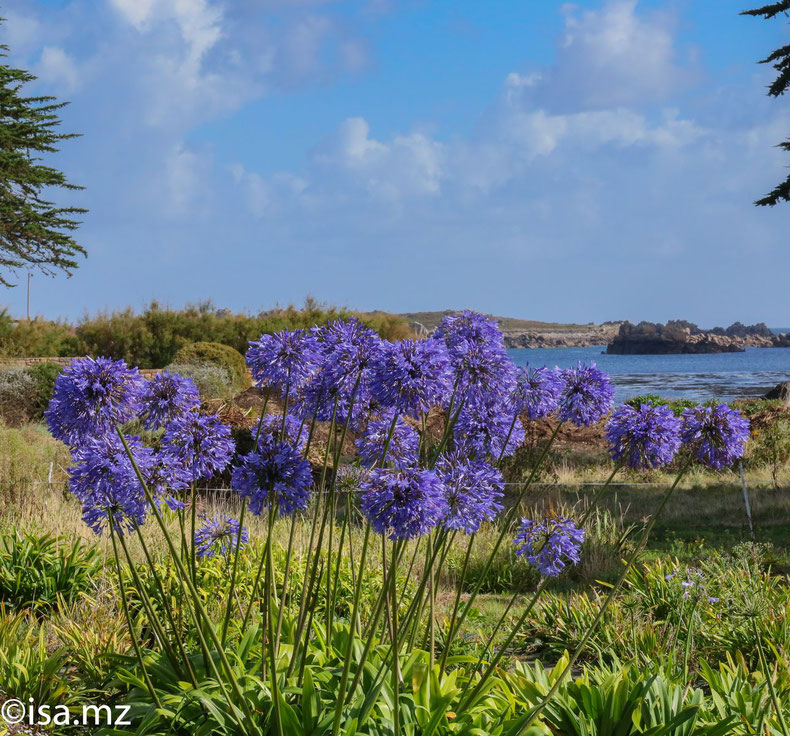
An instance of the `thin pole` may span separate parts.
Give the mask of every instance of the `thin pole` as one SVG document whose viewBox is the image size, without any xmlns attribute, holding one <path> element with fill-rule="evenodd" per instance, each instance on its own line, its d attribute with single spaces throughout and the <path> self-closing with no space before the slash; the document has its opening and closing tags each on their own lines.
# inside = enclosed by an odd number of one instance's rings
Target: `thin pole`
<svg viewBox="0 0 790 736">
<path fill-rule="evenodd" d="M 26 309 L 27 321 L 30 321 L 30 280 L 32 275 L 29 271 L 27 274 L 27 298 Z"/>
</svg>

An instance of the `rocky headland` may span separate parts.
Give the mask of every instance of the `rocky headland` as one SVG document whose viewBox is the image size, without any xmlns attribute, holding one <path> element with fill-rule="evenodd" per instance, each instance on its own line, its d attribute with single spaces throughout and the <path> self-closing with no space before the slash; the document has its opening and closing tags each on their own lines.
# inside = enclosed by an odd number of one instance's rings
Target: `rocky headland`
<svg viewBox="0 0 790 736">
<path fill-rule="evenodd" d="M 644 322 L 635 325 L 627 321 L 621 324 L 615 337 L 608 343 L 606 353 L 611 354 L 688 354 L 742 352 L 748 347 L 790 347 L 790 333 L 776 335 L 763 323 L 746 326 L 738 321 L 726 328 L 717 327 L 710 330 L 702 330 L 696 324 L 681 320 L 673 320 L 665 324 Z"/>
</svg>

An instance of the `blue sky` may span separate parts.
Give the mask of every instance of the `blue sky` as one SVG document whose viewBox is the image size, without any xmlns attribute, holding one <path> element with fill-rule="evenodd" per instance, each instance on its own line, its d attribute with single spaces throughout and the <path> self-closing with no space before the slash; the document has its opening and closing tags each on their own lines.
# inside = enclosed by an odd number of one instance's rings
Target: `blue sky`
<svg viewBox="0 0 790 736">
<path fill-rule="evenodd" d="M 764 93 L 772 72 L 754 62 L 790 39 L 790 23 L 738 17 L 747 0 L 618 0 L 579 2 L 376 0 L 4 0 L 1 38 L 11 46 L 11 61 L 38 74 L 36 89 L 72 101 L 63 113 L 65 130 L 84 133 L 57 156 L 58 165 L 87 190 L 70 199 L 90 209 L 79 236 L 90 255 L 71 278 L 33 277 L 32 311 L 52 318 L 144 304 L 153 299 L 174 306 L 209 298 L 219 307 L 256 310 L 303 300 L 305 295 L 355 308 L 400 311 L 469 307 L 496 314 L 557 321 L 688 318 L 706 326 L 741 320 L 790 325 L 790 205 L 767 210 L 750 204 L 784 177 L 789 160 L 774 145 L 790 135 L 790 99 L 769 100 Z M 16 315 L 24 312 L 24 286 L 0 295 Z"/>
</svg>

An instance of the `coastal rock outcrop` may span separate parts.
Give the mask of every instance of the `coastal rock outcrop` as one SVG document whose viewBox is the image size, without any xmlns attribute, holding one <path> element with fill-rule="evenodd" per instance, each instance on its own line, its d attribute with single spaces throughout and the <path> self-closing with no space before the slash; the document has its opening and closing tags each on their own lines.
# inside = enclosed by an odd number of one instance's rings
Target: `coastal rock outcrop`
<svg viewBox="0 0 790 736">
<path fill-rule="evenodd" d="M 767 399 L 779 399 L 783 401 L 785 405 L 790 406 L 790 381 L 786 381 L 780 383 L 774 388 L 767 392 L 763 397 Z"/>
<path fill-rule="evenodd" d="M 742 352 L 748 347 L 790 347 L 790 334 L 776 335 L 763 323 L 748 326 L 737 322 L 727 328 L 716 328 L 708 331 L 700 329 L 697 325 L 683 320 L 675 320 L 665 324 L 644 322 L 635 325 L 627 321 L 621 325 L 617 335 L 607 346 L 606 352 L 610 354 L 688 354 Z"/>
</svg>

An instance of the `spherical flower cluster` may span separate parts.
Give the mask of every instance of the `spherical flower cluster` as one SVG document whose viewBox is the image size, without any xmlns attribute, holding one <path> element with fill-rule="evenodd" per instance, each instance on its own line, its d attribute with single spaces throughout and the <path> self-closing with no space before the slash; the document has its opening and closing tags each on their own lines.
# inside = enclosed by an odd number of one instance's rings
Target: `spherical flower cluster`
<svg viewBox="0 0 790 736">
<path fill-rule="evenodd" d="M 465 310 L 459 314 L 445 315 L 434 332 L 433 337 L 444 341 L 450 351 L 463 342 L 467 342 L 487 346 L 495 349 L 504 347 L 503 337 L 496 320 L 487 317 L 471 310 Z"/>
<path fill-rule="evenodd" d="M 578 426 L 589 426 L 595 424 L 608 414 L 612 407 L 615 390 L 608 375 L 597 368 L 596 363 L 591 363 L 588 367 L 579 362 L 576 368 L 567 369 L 560 372 L 560 377 L 564 383 L 564 387 L 560 400 L 560 418 L 564 421 L 569 421 Z"/>
<path fill-rule="evenodd" d="M 190 482 L 203 478 L 209 478 L 225 469 L 232 459 L 235 449 L 235 444 L 231 437 L 230 427 L 222 423 L 216 415 L 206 415 L 195 412 L 190 412 L 168 425 L 162 438 L 162 452 L 174 463 L 180 464 L 186 469 Z"/>
<path fill-rule="evenodd" d="M 610 445 L 610 451 L 613 459 L 635 469 L 646 469 L 663 467 L 671 462 L 680 448 L 680 434 L 681 422 L 667 406 L 654 406 L 642 403 L 638 408 L 625 404 L 617 408 L 607 424 L 606 437 Z"/>
<path fill-rule="evenodd" d="M 451 370 L 446 348 L 437 340 L 409 340 L 385 344 L 371 366 L 370 387 L 372 397 L 385 407 L 391 408 L 398 413 L 415 417 L 442 403 L 450 394 Z"/>
<path fill-rule="evenodd" d="M 113 434 L 105 437 L 89 437 L 84 439 L 74 454 L 74 461 L 69 470 L 69 490 L 82 502 L 83 520 L 98 535 L 112 523 L 113 529 L 120 534 L 131 530 L 145 522 L 147 508 L 144 490 L 137 476 L 133 465 L 120 439 Z M 138 467 L 145 477 L 154 462 L 152 449 L 143 446 L 138 437 L 127 437 L 126 441 Z"/>
<path fill-rule="evenodd" d="M 455 451 L 440 455 L 435 467 L 436 473 L 443 485 L 448 506 L 448 512 L 442 523 L 445 528 L 458 530 L 470 534 L 476 533 L 484 521 L 492 521 L 503 508 L 500 502 L 503 496 L 504 482 L 500 471 L 485 461 L 467 458 L 463 453 Z"/>
<path fill-rule="evenodd" d="M 456 448 L 465 448 L 466 452 L 480 458 L 488 456 L 497 462 L 500 457 L 507 457 L 513 455 L 523 442 L 525 437 L 524 428 L 518 416 L 502 404 L 495 402 L 488 403 L 473 403 L 465 405 L 460 412 L 453 428 L 453 433 Z"/>
<path fill-rule="evenodd" d="M 141 394 L 141 409 L 144 425 L 151 430 L 164 426 L 188 412 L 199 407 L 200 403 L 199 391 L 191 379 L 167 372 L 161 372 L 145 385 Z"/>
<path fill-rule="evenodd" d="M 681 439 L 693 455 L 702 463 L 718 470 L 728 467 L 744 455 L 745 444 L 750 435 L 749 421 L 743 417 L 739 411 L 732 409 L 724 403 L 713 406 L 701 406 L 684 411 L 682 417 Z"/>
<path fill-rule="evenodd" d="M 187 489 L 192 479 L 190 471 L 176 457 L 162 451 L 153 453 L 151 464 L 143 472 L 145 482 L 154 500 L 159 505 L 163 500 L 171 510 L 184 509 L 184 503 L 177 495 Z"/>
<path fill-rule="evenodd" d="M 564 386 L 563 381 L 558 370 L 545 367 L 531 368 L 528 364 L 517 372 L 516 385 L 510 399 L 513 411 L 519 414 L 525 414 L 529 420 L 542 419 L 557 410 Z"/>
<path fill-rule="evenodd" d="M 102 357 L 94 359 L 88 357 L 73 360 L 68 368 L 59 374 L 55 382 L 53 397 L 45 414 L 48 425 L 53 436 L 72 446 L 86 437 L 94 437 L 113 432 L 115 424 L 122 424 L 134 418 L 140 410 L 140 397 L 144 381 L 136 369 L 130 369 L 123 360 L 116 361 Z"/>
<path fill-rule="evenodd" d="M 557 518 L 540 522 L 524 519 L 514 541 L 517 546 L 516 554 L 523 557 L 543 575 L 547 577 L 556 577 L 564 570 L 568 563 L 577 564 L 580 560 L 581 548 L 585 538 L 584 530 L 580 528 L 572 521 L 564 517 Z"/>
<path fill-rule="evenodd" d="M 285 431 L 283 439 L 295 447 L 302 455 L 307 447 L 309 428 L 304 421 L 298 419 L 288 413 L 285 418 Z M 260 425 L 259 443 L 267 443 L 271 440 L 280 441 L 283 428 L 283 419 L 282 415 L 267 414 L 262 417 Z M 257 425 L 253 430 L 253 437 L 258 433 Z"/>
<path fill-rule="evenodd" d="M 249 542 L 249 534 L 246 527 L 240 528 L 238 520 L 224 514 L 214 519 L 205 519 L 204 523 L 196 530 L 194 535 L 195 553 L 198 558 L 205 558 L 214 557 L 218 553 L 224 557 L 236 549 L 238 544 L 239 549 Z"/>
<path fill-rule="evenodd" d="M 242 498 L 249 498 L 249 508 L 253 514 L 260 515 L 273 501 L 281 515 L 289 514 L 307 507 L 313 483 L 311 467 L 297 447 L 288 443 L 282 443 L 271 437 L 260 442 L 257 450 L 242 457 L 240 463 L 233 469 L 231 481 L 232 488 L 238 492 Z"/>
<path fill-rule="evenodd" d="M 396 420 L 393 428 L 394 414 L 390 411 L 385 413 L 380 417 L 371 420 L 362 436 L 356 440 L 360 458 L 363 464 L 370 467 L 389 464 L 399 468 L 416 464 L 418 459 L 419 443 L 419 436 L 416 430 L 399 416 Z M 386 445 L 387 449 L 386 457 L 382 456 Z"/>
<path fill-rule="evenodd" d="M 262 386 L 267 386 L 284 393 L 288 387 L 292 391 L 300 389 L 314 374 L 318 357 L 318 348 L 316 340 L 311 331 L 301 330 L 287 330 L 272 334 L 264 334 L 256 341 L 250 341 L 246 356 L 246 360 L 254 379 Z"/>
<path fill-rule="evenodd" d="M 362 486 L 360 508 L 375 532 L 389 535 L 390 539 L 397 540 L 411 539 L 423 535 L 439 524 L 447 515 L 449 509 L 441 481 L 433 471 L 416 468 L 409 468 L 400 470 L 374 469 Z"/>
</svg>

